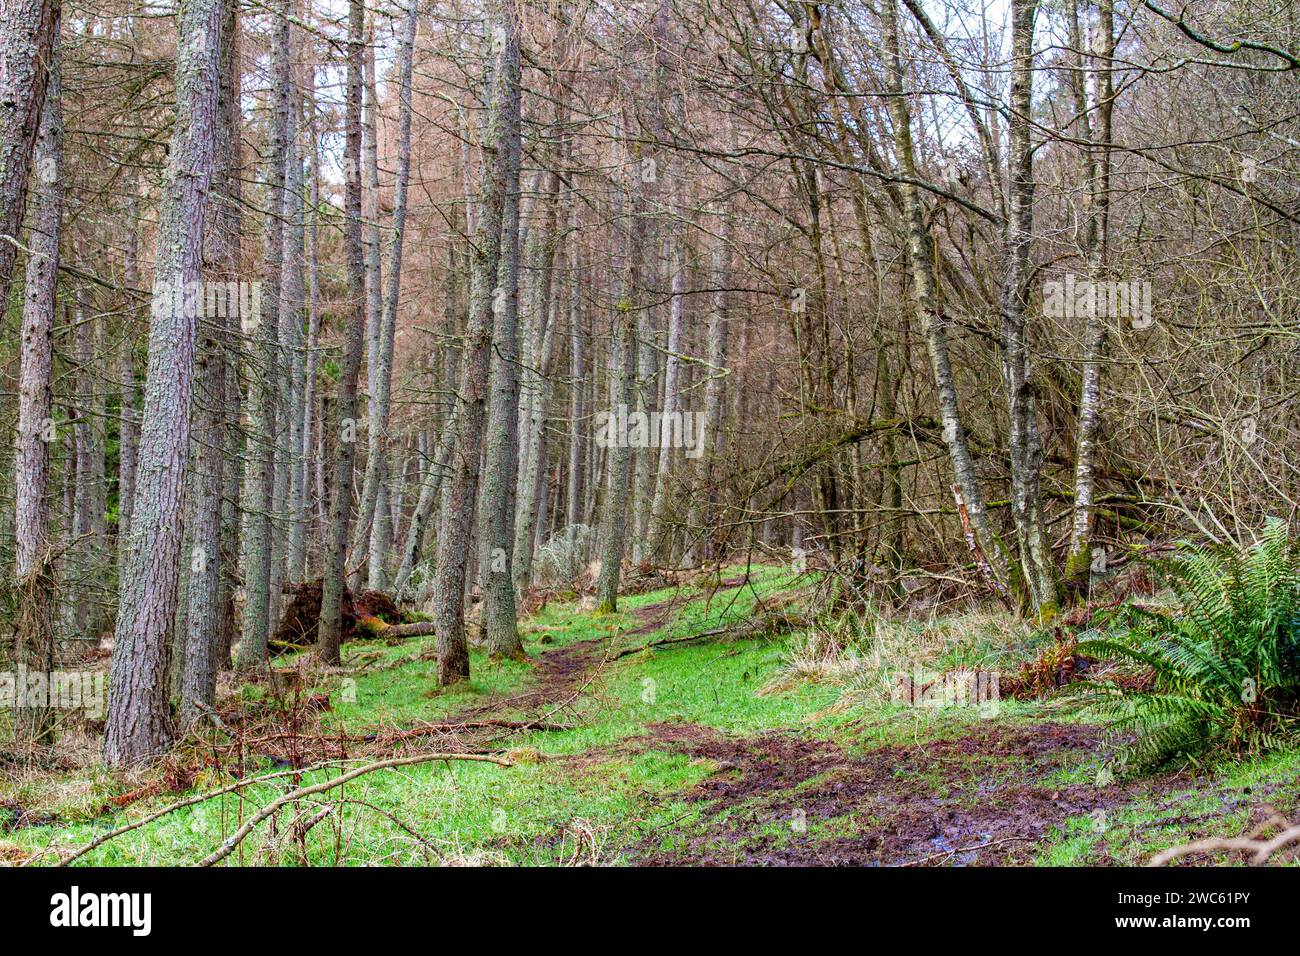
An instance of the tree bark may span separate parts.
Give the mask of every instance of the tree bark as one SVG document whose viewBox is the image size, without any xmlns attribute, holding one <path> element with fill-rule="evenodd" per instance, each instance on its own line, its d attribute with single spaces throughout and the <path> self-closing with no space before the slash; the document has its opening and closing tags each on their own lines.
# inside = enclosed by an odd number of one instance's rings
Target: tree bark
<svg viewBox="0 0 1300 956">
<path fill-rule="evenodd" d="M 172 730 L 167 697 L 168 633 L 176 606 L 193 384 L 197 313 L 186 306 L 184 290 L 201 281 L 204 227 L 212 170 L 218 87 L 218 54 L 222 24 L 221 5 L 217 0 L 190 0 L 178 11 L 179 33 L 176 61 L 176 108 L 158 232 L 158 246 L 134 516 L 120 587 L 104 748 L 105 763 L 112 768 L 139 762 L 159 753 L 171 740 Z"/>
<path fill-rule="evenodd" d="M 557 235 L 559 176 L 549 169 L 543 176 L 548 185 L 541 201 L 543 206 L 540 227 L 534 234 L 534 260 L 537 272 L 533 284 L 525 338 L 526 354 L 523 363 L 523 384 L 519 414 L 521 432 L 518 477 L 519 486 L 515 509 L 512 574 L 515 590 L 520 591 L 531 583 L 535 535 L 537 528 L 539 486 L 545 478 L 545 456 L 542 437 L 550 394 L 550 363 L 554 345 L 557 307 L 552 300 L 555 261 L 558 254 Z"/>
<path fill-rule="evenodd" d="M 219 611 L 221 623 L 213 667 L 224 670 L 232 666 L 231 649 L 239 629 L 236 594 L 241 578 L 239 566 L 243 461 L 242 397 L 240 356 L 243 342 L 242 318 L 228 315 L 223 345 L 225 352 L 224 444 L 226 455 L 223 468 L 221 552 L 221 574 L 219 588 Z M 242 242 L 242 158 L 239 131 L 242 115 L 239 93 L 241 86 L 241 65 L 238 34 L 239 10 L 237 0 L 224 0 L 219 91 L 220 131 L 229 138 L 223 145 L 224 180 L 221 184 L 219 215 L 225 224 L 223 235 L 228 239 L 227 251 L 231 273 L 243 276 Z"/>
<path fill-rule="evenodd" d="M 7 303 L 17 251 L 17 241 L 24 221 L 32 159 L 50 74 L 48 68 L 58 33 L 61 9 L 61 0 L 15 0 L 6 6 L 0 22 L 0 303 Z"/>
<path fill-rule="evenodd" d="M 118 540 L 124 540 L 130 529 L 136 474 L 139 425 L 136 407 L 138 394 L 135 365 L 135 336 L 138 317 L 135 295 L 139 287 L 138 247 L 139 239 L 139 207 L 138 186 L 133 186 L 128 202 L 128 222 L 124 253 L 123 280 L 127 290 L 127 302 L 118 361 L 119 411 Z M 120 562 L 123 552 L 119 547 L 118 558 Z"/>
<path fill-rule="evenodd" d="M 355 560 L 369 540 L 369 566 L 382 574 L 391 540 L 391 531 L 386 532 L 375 520 L 381 485 L 387 477 L 392 372 L 410 173 L 413 102 L 412 87 L 414 47 L 418 21 L 418 0 L 409 1 L 398 58 L 400 102 L 397 144 L 397 166 L 394 190 L 393 237 L 390 247 L 386 287 L 378 321 L 377 334 L 370 337 L 374 348 L 367 373 L 369 394 L 368 415 L 368 457 L 352 553 Z M 384 582 L 375 580 L 372 572 L 371 587 L 382 587 Z M 378 277 L 378 264 L 367 272 Z"/>
<path fill-rule="evenodd" d="M 519 64 L 516 11 L 503 9 L 504 15 L 497 28 L 505 30 L 507 50 L 498 81 L 503 90 L 501 148 L 505 161 L 505 193 L 503 209 L 502 242 L 493 324 L 493 354 L 491 364 L 491 389 L 485 445 L 485 470 L 480 496 L 480 534 L 485 546 L 483 613 L 484 638 L 489 655 L 495 658 L 522 656 L 523 648 L 517 629 L 517 615 L 512 567 L 518 486 L 520 394 L 519 371 L 519 296 L 521 120 L 520 115 Z"/>
<path fill-rule="evenodd" d="M 52 398 L 53 340 L 63 196 L 63 129 L 59 53 L 59 17 L 56 12 L 47 89 L 34 156 L 30 250 L 26 266 L 19 378 L 19 404 L 15 466 L 15 577 L 17 581 L 16 662 L 19 671 L 52 674 L 56 663 L 56 583 L 49 536 L 49 494 L 50 442 L 56 437 Z M 25 746 L 43 745 L 53 740 L 56 725 L 47 701 L 26 701 L 16 695 L 14 719 L 16 741 Z"/>
<path fill-rule="evenodd" d="M 353 311 L 347 328 L 338 388 L 335 454 L 330 480 L 328 538 L 323 578 L 321 614 L 318 629 L 317 653 L 321 661 L 330 665 L 339 663 L 348 535 L 352 509 L 352 482 L 356 453 L 357 388 L 366 330 L 366 276 L 362 218 L 362 96 L 364 57 L 364 5 L 361 0 L 350 0 L 349 9 L 345 162 L 346 180 L 346 246 L 348 262 L 348 292 Z"/>
<path fill-rule="evenodd" d="M 672 250 L 670 254 L 670 282 L 671 296 L 661 420 L 668 423 L 681 419 L 682 412 L 679 406 L 680 355 L 683 347 L 685 291 L 685 265 L 681 237 L 675 229 L 670 239 Z M 673 457 L 673 442 L 663 441 L 658 451 L 649 528 L 650 556 L 661 564 L 671 562 L 671 548 L 666 540 L 666 526 L 665 513 L 668 496 L 668 483 Z"/>
<path fill-rule="evenodd" d="M 1000 301 L 1004 383 L 1010 420 L 1011 500 L 1019 547 L 1019 566 L 1031 607 L 1043 615 L 1055 614 L 1058 604 L 1050 546 L 1045 534 L 1041 486 L 1043 450 L 1038 426 L 1034 380 L 1026 334 L 1025 301 L 1032 245 L 1034 180 L 1031 123 L 1034 25 L 1038 0 L 1011 0 L 1012 54 L 1008 127 L 1008 216 Z"/>
<path fill-rule="evenodd" d="M 570 245 L 570 296 L 569 303 L 570 345 L 570 365 L 569 444 L 566 522 L 576 536 L 576 526 L 580 524 L 584 516 L 583 506 L 586 487 L 586 357 L 580 293 L 581 260 L 578 244 L 575 240 Z"/>
<path fill-rule="evenodd" d="M 216 707 L 216 674 L 222 663 L 222 632 L 225 625 L 223 580 L 229 577 L 225 565 L 230 553 L 222 549 L 223 513 L 227 455 L 226 442 L 228 376 L 226 353 L 241 319 L 224 308 L 201 325 L 194 419 L 195 455 L 191 480 L 190 531 L 191 545 L 183 667 L 180 677 L 182 729 L 189 729 Z M 234 94 L 234 34 L 237 27 L 237 1 L 224 0 L 219 83 L 212 208 L 208 224 L 207 257 L 227 283 L 239 281 L 241 218 L 237 208 L 239 113 L 231 100 Z"/>
<path fill-rule="evenodd" d="M 286 159 L 292 101 L 291 88 L 289 1 L 281 0 L 276 9 L 272 47 L 272 69 L 274 100 L 266 174 L 268 207 L 260 310 L 254 335 L 256 363 L 250 368 L 247 491 L 243 558 L 245 599 L 237 667 L 241 670 L 257 669 L 266 660 L 268 635 L 276 623 L 271 614 L 279 602 L 273 600 L 276 531 L 277 407 L 280 389 L 280 305 L 283 259 Z"/>
<path fill-rule="evenodd" d="M 1091 144 L 1085 156 L 1084 171 L 1086 179 L 1083 250 L 1090 282 L 1102 281 L 1106 273 L 1111 161 L 1110 152 L 1114 98 L 1112 67 L 1115 49 L 1113 0 L 1100 0 L 1096 38 L 1087 42 L 1080 34 L 1076 7 L 1072 24 L 1075 47 L 1082 51 L 1086 42 L 1094 49 L 1089 55 L 1092 103 L 1088 103 L 1087 84 L 1082 68 L 1076 72 L 1076 110 L 1084 124 L 1085 135 Z M 1084 593 L 1090 580 L 1092 559 L 1091 538 L 1094 512 L 1097 435 L 1102 402 L 1101 381 L 1107 336 L 1106 317 L 1093 308 L 1085 318 L 1078 418 L 1075 440 L 1075 494 L 1064 580 L 1067 595 L 1076 598 Z"/>
<path fill-rule="evenodd" d="M 460 378 L 455 446 L 451 459 L 444 516 L 438 540 L 433 617 L 437 625 L 438 684 L 447 686 L 469 678 L 469 660 L 464 621 L 465 587 L 478 485 L 493 331 L 493 303 L 502 243 L 503 216 L 509 182 L 512 124 L 507 116 L 518 93 L 514 87 L 519 55 L 518 10 L 515 0 L 496 0 L 491 8 L 494 64 L 484 145 L 486 157 L 472 261 L 470 303 Z"/>
<path fill-rule="evenodd" d="M 296 86 L 293 92 L 291 132 L 287 146 L 286 200 L 281 305 L 281 336 L 287 370 L 284 412 L 287 417 L 285 446 L 282 455 L 287 475 L 287 500 L 284 512 L 287 525 L 287 545 L 282 573 L 285 581 L 302 581 L 306 546 L 306 471 L 304 453 L 304 436 L 306 432 L 306 361 L 303 336 L 305 229 L 304 186 L 302 158 L 297 145 L 303 104 Z"/>
<path fill-rule="evenodd" d="M 962 419 L 949 355 L 946 320 L 937 307 L 930 241 L 918 188 L 915 184 L 917 174 L 912 141 L 910 112 L 904 92 L 902 58 L 898 27 L 896 0 L 884 0 L 880 7 L 887 62 L 887 86 L 897 161 L 904 180 L 898 186 L 903 208 L 909 270 L 912 276 L 914 308 L 925 338 L 938 398 L 940 420 L 955 478 L 971 521 L 978 544 L 987 558 L 995 587 L 1002 587 L 1007 567 L 1005 555 L 988 518 L 984 496 L 979 484 Z"/>
</svg>

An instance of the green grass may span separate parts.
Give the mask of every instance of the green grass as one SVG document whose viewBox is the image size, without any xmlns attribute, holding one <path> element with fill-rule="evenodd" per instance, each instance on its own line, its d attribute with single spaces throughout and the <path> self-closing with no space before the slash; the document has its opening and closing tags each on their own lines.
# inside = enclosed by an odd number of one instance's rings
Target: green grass
<svg viewBox="0 0 1300 956">
<path fill-rule="evenodd" d="M 1259 820 L 1252 817 L 1252 809 L 1267 804 L 1291 819 L 1300 804 L 1300 753 L 1277 753 L 1267 758 L 1219 765 L 1207 779 L 1198 780 L 1194 786 L 1139 797 L 1126 805 L 1094 815 L 1070 818 L 1064 831 L 1049 835 L 1036 863 L 1054 866 L 1082 866 L 1104 864 L 1139 865 L 1160 850 L 1208 837 L 1239 836 Z M 1218 863 L 1233 862 L 1221 853 L 1211 858 Z"/>
<path fill-rule="evenodd" d="M 648 734 L 655 725 L 696 724 L 736 736 L 782 728 L 835 743 L 847 754 L 861 754 L 886 744 L 905 746 L 965 736 L 986 722 L 974 709 L 917 710 L 859 698 L 831 680 L 775 681 L 804 635 L 728 642 L 713 640 L 649 647 L 603 666 L 571 707 L 549 718 L 573 729 L 520 734 L 500 739 L 514 766 L 459 762 L 419 765 L 377 772 L 347 786 L 334 813 L 312 831 L 301 848 L 287 838 L 293 817 L 287 810 L 277 822 L 281 838 L 268 841 L 265 823 L 228 862 L 264 864 L 488 863 L 550 865 L 574 862 L 629 863 L 631 850 L 680 849 L 686 839 L 713 841 L 733 810 L 710 820 L 703 805 L 687 799 L 692 788 L 716 770 L 713 764 L 657 745 Z M 501 704 L 533 685 L 536 671 L 528 661 L 490 661 L 474 650 L 471 681 L 450 691 L 437 690 L 430 637 L 397 642 L 360 641 L 345 646 L 345 671 L 317 689 L 332 698 L 325 727 L 350 733 L 445 720 L 469 708 L 496 703 L 495 716 L 525 716 Z M 1243 828 L 1249 788 L 1266 788 L 1284 801 L 1299 802 L 1300 757 L 1286 756 L 1232 770 L 1219 778 L 1218 789 L 1140 799 L 1108 812 L 1104 831 L 1089 817 L 1074 819 L 1044 842 L 1036 862 L 1052 865 L 1134 861 L 1210 826 L 1234 835 Z M 588 613 L 571 602 L 551 604 L 520 625 L 527 652 L 533 658 L 586 640 L 593 655 L 740 623 L 753 615 L 757 598 L 789 587 L 792 575 L 778 567 L 755 567 L 748 584 L 718 590 L 670 589 L 621 598 L 617 614 Z M 3 785 L 0 798 L 73 821 L 59 826 L 31 827 L 0 836 L 0 860 L 55 844 L 66 850 L 179 799 L 173 794 L 138 801 L 124 811 L 87 819 L 107 798 L 140 785 L 90 764 L 81 770 Z M 78 862 L 96 865 L 179 864 L 201 859 L 255 810 L 284 792 L 280 781 L 182 810 L 104 845 Z M 934 622 L 911 633 L 900 625 L 891 640 L 923 646 L 926 666 L 978 665 L 1007 660 L 1010 646 L 1031 654 L 1036 636 L 1006 629 L 999 648 L 996 622 L 970 620 L 955 644 L 950 622 Z M 806 820 L 806 835 L 822 841 L 851 836 L 873 822 L 868 809 L 845 816 Z M 968 758 L 973 779 L 1014 781 L 1018 769 L 1011 757 L 976 753 Z M 1003 701 L 993 721 L 1011 727 L 1045 720 L 1043 705 Z M 966 797 L 938 772 L 899 767 L 899 779 L 919 780 L 939 797 Z M 653 633 L 630 634 L 648 618 L 638 610 L 673 602 L 671 617 Z M 1055 775 L 1062 785 L 1087 781 L 1096 770 L 1088 755 Z M 780 844 L 795 837 L 788 821 L 760 823 L 760 832 Z M 222 783 L 210 774 L 195 785 L 200 790 Z M 1051 710 L 1052 719 L 1079 720 L 1087 717 Z M 240 692 L 252 700 L 265 695 L 261 687 Z M 1167 821 L 1201 814 L 1205 819 L 1181 824 Z M 801 785 L 800 790 L 825 784 L 820 776 Z M 1222 802 L 1233 793 L 1241 809 Z M 302 781 L 325 779 L 320 771 Z"/>
</svg>

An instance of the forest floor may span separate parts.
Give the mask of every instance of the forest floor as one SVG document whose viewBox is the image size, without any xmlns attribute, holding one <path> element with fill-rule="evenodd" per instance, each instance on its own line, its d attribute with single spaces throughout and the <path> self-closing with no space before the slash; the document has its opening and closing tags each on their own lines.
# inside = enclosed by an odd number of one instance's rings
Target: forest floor
<svg viewBox="0 0 1300 956">
<path fill-rule="evenodd" d="M 791 582 L 782 568 L 727 568 L 710 581 L 626 597 L 614 615 L 596 615 L 575 601 L 551 603 L 522 623 L 528 660 L 490 662 L 476 650 L 469 684 L 443 693 L 434 688 L 433 638 L 348 643 L 343 667 L 324 673 L 282 658 L 264 680 L 224 687 L 221 739 L 190 743 L 160 767 L 135 775 L 109 774 L 93 758 L 93 739 L 41 773 L 8 771 L 0 781 L 0 862 L 48 864 L 103 835 L 196 794 L 246 781 L 238 790 L 174 810 L 79 857 L 78 864 L 185 864 L 204 858 L 252 814 L 293 787 L 339 776 L 339 767 L 425 753 L 489 753 L 509 765 L 442 759 L 382 770 L 291 805 L 240 843 L 225 862 L 251 864 L 558 864 L 1093 865 L 1141 863 L 1161 848 L 1204 836 L 1238 836 L 1276 812 L 1290 817 L 1300 805 L 1300 754 L 1117 781 L 1102 769 L 1112 748 L 1103 729 L 1066 695 L 1031 702 L 1001 701 L 994 709 L 908 707 L 891 701 L 880 654 L 834 659 L 809 654 L 807 634 L 670 641 L 743 623 Z M 1010 667 L 1051 639 L 992 614 L 904 624 L 906 641 L 930 649 L 927 667 Z M 276 779 L 247 784 L 255 776 L 278 772 Z M 1233 862 L 1221 856 L 1185 862 Z"/>
</svg>

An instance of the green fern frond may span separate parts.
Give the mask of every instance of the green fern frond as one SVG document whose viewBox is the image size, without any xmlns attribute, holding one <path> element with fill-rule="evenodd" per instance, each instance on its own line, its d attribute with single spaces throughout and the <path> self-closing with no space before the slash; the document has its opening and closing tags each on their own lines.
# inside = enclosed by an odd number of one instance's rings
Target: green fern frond
<svg viewBox="0 0 1300 956">
<path fill-rule="evenodd" d="M 1101 636 L 1078 643 L 1081 654 L 1125 661 L 1149 667 L 1152 674 L 1150 689 L 1140 690 L 1096 683 L 1083 685 L 1101 714 L 1111 720 L 1114 731 L 1137 735 L 1122 753 L 1125 760 L 1148 766 L 1219 750 L 1261 752 L 1295 741 L 1300 723 L 1300 568 L 1286 522 L 1270 519 L 1253 545 L 1240 551 L 1181 542 L 1176 559 L 1164 569 L 1179 603 L 1178 613 L 1168 617 L 1129 604 L 1107 618 L 1110 625 L 1122 624 L 1116 636 Z"/>
</svg>

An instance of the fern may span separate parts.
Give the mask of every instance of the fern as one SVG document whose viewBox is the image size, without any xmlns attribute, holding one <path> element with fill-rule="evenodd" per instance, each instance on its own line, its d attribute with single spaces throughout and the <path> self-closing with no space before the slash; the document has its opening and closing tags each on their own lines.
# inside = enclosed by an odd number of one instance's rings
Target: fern
<svg viewBox="0 0 1300 956">
<path fill-rule="evenodd" d="M 1149 685 L 1136 689 L 1102 682 L 1085 685 L 1096 696 L 1115 730 L 1137 735 L 1121 754 L 1121 762 L 1141 769 L 1219 752 L 1256 754 L 1294 742 L 1300 729 L 1300 576 L 1296 551 L 1283 520 L 1270 519 L 1254 546 L 1241 550 L 1184 543 L 1166 571 L 1179 604 L 1178 612 L 1169 617 L 1129 606 L 1115 615 L 1119 635 L 1080 641 L 1079 653 L 1107 659 L 1128 661 L 1151 669 Z"/>
</svg>

